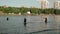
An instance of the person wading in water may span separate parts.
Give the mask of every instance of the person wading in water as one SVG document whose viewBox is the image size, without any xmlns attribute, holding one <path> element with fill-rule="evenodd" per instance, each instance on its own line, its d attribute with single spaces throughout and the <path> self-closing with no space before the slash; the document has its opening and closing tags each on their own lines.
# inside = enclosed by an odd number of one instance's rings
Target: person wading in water
<svg viewBox="0 0 60 34">
<path fill-rule="evenodd" d="M 8 16 L 6 20 L 8 21 L 9 20 Z"/>
<path fill-rule="evenodd" d="M 45 18 L 45 24 L 47 24 L 47 18 Z"/>
<path fill-rule="evenodd" d="M 26 18 L 24 18 L 24 25 L 25 27 L 27 23 L 26 22 Z"/>
</svg>

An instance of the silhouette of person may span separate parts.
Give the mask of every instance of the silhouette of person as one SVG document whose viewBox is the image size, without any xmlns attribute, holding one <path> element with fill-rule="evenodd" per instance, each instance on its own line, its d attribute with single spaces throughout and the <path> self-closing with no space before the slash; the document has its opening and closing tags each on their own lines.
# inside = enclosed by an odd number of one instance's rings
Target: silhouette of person
<svg viewBox="0 0 60 34">
<path fill-rule="evenodd" d="M 54 14 L 56 14 L 56 9 L 54 9 Z"/>
<path fill-rule="evenodd" d="M 8 16 L 6 20 L 8 21 L 9 20 Z"/>
<path fill-rule="evenodd" d="M 24 25 L 25 27 L 27 23 L 26 22 L 26 18 L 24 18 Z"/>
<path fill-rule="evenodd" d="M 47 24 L 47 18 L 45 18 L 45 24 Z"/>
</svg>

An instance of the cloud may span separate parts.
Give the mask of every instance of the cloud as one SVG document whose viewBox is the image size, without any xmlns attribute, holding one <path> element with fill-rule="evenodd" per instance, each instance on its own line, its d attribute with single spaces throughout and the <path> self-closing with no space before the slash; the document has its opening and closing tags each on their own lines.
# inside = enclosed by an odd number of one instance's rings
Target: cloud
<svg viewBox="0 0 60 34">
<path fill-rule="evenodd" d="M 41 0 L 37 0 L 35 1 L 39 1 Z"/>
<path fill-rule="evenodd" d="M 36 0 L 39 1 L 48 1 L 46 0 Z"/>
<path fill-rule="evenodd" d="M 37 0 L 36 1 L 40 2 L 43 1 L 47 1 L 45 2 L 49 3 L 48 0 Z"/>
</svg>

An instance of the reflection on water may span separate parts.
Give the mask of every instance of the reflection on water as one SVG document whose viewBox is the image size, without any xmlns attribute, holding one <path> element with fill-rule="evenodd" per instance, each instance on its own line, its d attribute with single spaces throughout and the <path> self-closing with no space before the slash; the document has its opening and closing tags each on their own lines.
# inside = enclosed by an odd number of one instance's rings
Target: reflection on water
<svg viewBox="0 0 60 34">
<path fill-rule="evenodd" d="M 42 31 L 48 29 L 59 29 L 60 27 L 60 20 L 59 22 L 60 18 L 59 19 L 60 16 L 51 16 L 47 16 L 48 22 L 49 23 L 45 24 L 43 17 L 46 17 L 44 16 L 0 16 L 0 33 L 13 34 L 23 34 L 31 32 L 35 32 Z M 24 22 L 24 17 L 28 18 L 27 19 L 27 26 L 25 28 L 24 26 L 23 22 L 24 24 L 23 20 Z M 9 19 L 7 22 L 6 18 L 8 17 Z"/>
</svg>

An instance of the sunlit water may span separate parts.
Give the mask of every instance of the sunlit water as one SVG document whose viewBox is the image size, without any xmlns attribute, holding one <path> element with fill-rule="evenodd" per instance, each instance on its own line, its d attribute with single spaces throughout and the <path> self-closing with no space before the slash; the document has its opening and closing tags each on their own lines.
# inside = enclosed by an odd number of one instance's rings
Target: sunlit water
<svg viewBox="0 0 60 34">
<path fill-rule="evenodd" d="M 48 22 L 49 23 L 45 24 L 44 19 L 43 17 L 46 17 L 44 16 L 0 16 L 0 33 L 7 34 L 24 34 L 32 32 L 36 32 L 41 31 L 48 29 L 59 29 L 60 27 L 60 17 L 59 19 L 60 16 L 47 16 Z M 27 20 L 27 24 L 25 28 L 24 26 L 24 18 L 26 17 Z M 7 22 L 6 18 L 8 17 L 9 19 Z M 39 32 L 39 34 L 40 34 L 40 33 Z"/>
</svg>

